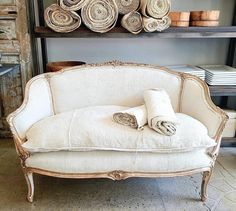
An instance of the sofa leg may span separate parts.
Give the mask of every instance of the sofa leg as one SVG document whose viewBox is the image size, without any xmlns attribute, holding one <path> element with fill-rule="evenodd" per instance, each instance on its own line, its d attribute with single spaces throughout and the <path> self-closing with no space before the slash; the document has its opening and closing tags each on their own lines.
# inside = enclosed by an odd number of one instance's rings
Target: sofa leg
<svg viewBox="0 0 236 211">
<path fill-rule="evenodd" d="M 212 170 L 208 171 L 203 172 L 202 182 L 201 187 L 201 201 L 204 202 L 206 201 L 207 197 L 207 189 L 208 185 L 212 172 Z"/>
<path fill-rule="evenodd" d="M 33 173 L 28 171 L 25 171 L 24 174 L 27 184 L 28 188 L 27 200 L 30 202 L 33 202 L 34 190 L 34 184 L 33 177 Z"/>
</svg>

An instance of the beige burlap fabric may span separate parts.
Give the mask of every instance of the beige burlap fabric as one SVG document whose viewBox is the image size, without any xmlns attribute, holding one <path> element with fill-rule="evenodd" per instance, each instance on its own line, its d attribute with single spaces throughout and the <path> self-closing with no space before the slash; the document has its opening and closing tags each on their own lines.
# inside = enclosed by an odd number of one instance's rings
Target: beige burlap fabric
<svg viewBox="0 0 236 211">
<path fill-rule="evenodd" d="M 158 27 L 159 27 L 158 24 L 159 26 L 159 21 L 157 19 L 151 18 L 143 17 L 143 27 L 146 32 L 152 32 L 157 31 Z"/>
<path fill-rule="evenodd" d="M 146 17 L 151 17 L 156 18 L 158 19 L 163 17 L 167 15 L 170 11 L 170 5 L 171 5 L 169 0 L 141 0 L 140 5 L 142 15 Z"/>
<path fill-rule="evenodd" d="M 137 10 L 140 4 L 140 0 L 115 0 L 116 4 L 117 4 L 119 13 L 122 14 L 126 14 L 133 11 Z"/>
<path fill-rule="evenodd" d="M 134 12 L 131 12 L 123 16 L 121 21 L 121 25 L 130 32 L 134 34 L 137 34 L 141 32 L 143 28 L 142 21 L 142 17 L 140 13 L 136 11 L 132 11 Z"/>
<path fill-rule="evenodd" d="M 60 4 L 61 7 L 65 10 L 73 11 L 77 11 L 81 9 L 89 0 L 59 0 Z"/>
<path fill-rule="evenodd" d="M 91 30 L 95 32 L 103 33 L 107 32 L 112 29 L 115 25 L 118 17 L 118 8 L 114 0 L 89 0 L 89 1 L 86 5 L 82 7 L 81 14 L 83 23 Z"/>
<path fill-rule="evenodd" d="M 46 8 L 44 14 L 44 18 L 47 25 L 49 27 L 53 30 L 57 32 L 66 33 L 71 32 L 77 29 L 81 24 L 81 20 L 80 16 L 76 13 L 72 11 L 67 11 L 63 9 L 57 4 L 52 4 L 52 5 Z"/>
</svg>

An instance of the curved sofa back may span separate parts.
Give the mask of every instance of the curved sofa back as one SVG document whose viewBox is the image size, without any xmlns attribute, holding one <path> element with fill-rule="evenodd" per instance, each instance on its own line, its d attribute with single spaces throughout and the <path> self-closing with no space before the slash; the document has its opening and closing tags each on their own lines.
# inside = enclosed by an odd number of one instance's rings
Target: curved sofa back
<svg viewBox="0 0 236 211">
<path fill-rule="evenodd" d="M 51 91 L 53 107 L 55 113 L 59 113 L 74 109 L 88 106 L 105 105 L 137 106 L 143 104 L 143 92 L 148 89 L 153 88 L 164 88 L 170 96 L 173 108 L 177 112 L 179 111 L 181 86 L 181 78 L 179 74 L 166 70 L 163 68 L 146 65 L 128 64 L 113 65 L 109 64 L 97 65 L 88 65 L 71 68 L 65 71 L 50 75 L 48 80 L 51 88 Z"/>
<path fill-rule="evenodd" d="M 35 122 L 52 115 L 71 110 L 88 106 L 103 105 L 138 106 L 144 103 L 143 98 L 143 92 L 148 89 L 153 88 L 162 88 L 166 90 L 170 97 L 173 108 L 178 113 L 181 109 L 181 90 L 183 86 L 183 79 L 181 74 L 159 67 L 149 65 L 117 62 L 109 62 L 111 63 L 84 65 L 66 69 L 56 73 L 48 73 L 37 76 L 31 79 L 27 84 L 25 91 L 25 97 L 21 107 L 11 114 L 7 118 L 14 136 L 18 138 L 20 142 L 26 138 L 26 132 Z"/>
</svg>

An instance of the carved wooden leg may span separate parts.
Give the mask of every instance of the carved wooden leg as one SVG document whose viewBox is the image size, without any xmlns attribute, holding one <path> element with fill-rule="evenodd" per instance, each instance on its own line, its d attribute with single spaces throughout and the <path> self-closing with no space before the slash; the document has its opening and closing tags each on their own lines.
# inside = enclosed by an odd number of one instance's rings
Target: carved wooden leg
<svg viewBox="0 0 236 211">
<path fill-rule="evenodd" d="M 203 175 L 201 187 L 201 201 L 205 202 L 207 198 L 207 188 L 212 172 L 212 170 L 208 171 L 203 172 Z"/>
<path fill-rule="evenodd" d="M 33 173 L 28 171 L 24 171 L 25 178 L 27 183 L 28 188 L 28 192 L 27 199 L 29 202 L 33 202 L 34 190 L 34 184 L 33 177 Z"/>
</svg>

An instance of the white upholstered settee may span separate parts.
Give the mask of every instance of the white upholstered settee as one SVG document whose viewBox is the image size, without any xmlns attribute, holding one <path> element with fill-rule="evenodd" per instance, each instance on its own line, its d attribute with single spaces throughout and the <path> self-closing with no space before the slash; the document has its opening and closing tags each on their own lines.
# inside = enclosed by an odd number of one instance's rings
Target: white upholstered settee
<svg viewBox="0 0 236 211">
<path fill-rule="evenodd" d="M 190 175 L 196 173 L 202 173 L 201 200 L 206 200 L 206 190 L 219 149 L 221 140 L 221 135 L 228 117 L 223 111 L 212 103 L 207 85 L 201 80 L 188 74 L 178 73 L 162 67 L 142 64 L 124 63 L 116 61 L 102 64 L 92 64 L 69 68 L 57 73 L 46 73 L 33 78 L 28 82 L 23 103 L 21 107 L 7 117 L 13 135 L 17 152 L 19 156 L 28 187 L 28 200 L 32 203 L 34 190 L 33 173 L 64 178 L 109 178 L 115 180 L 125 179 L 131 177 L 169 177 Z M 149 128 L 139 131 L 113 122 L 112 113 L 123 108 L 137 106 L 143 104 L 143 92 L 151 88 L 164 88 L 169 95 L 175 112 L 184 114 L 184 122 L 175 136 L 171 137 L 165 137 L 151 131 L 150 136 L 146 134 Z"/>
</svg>

